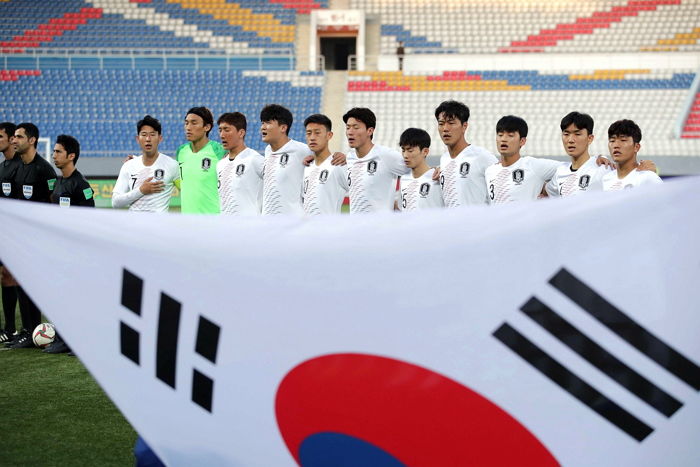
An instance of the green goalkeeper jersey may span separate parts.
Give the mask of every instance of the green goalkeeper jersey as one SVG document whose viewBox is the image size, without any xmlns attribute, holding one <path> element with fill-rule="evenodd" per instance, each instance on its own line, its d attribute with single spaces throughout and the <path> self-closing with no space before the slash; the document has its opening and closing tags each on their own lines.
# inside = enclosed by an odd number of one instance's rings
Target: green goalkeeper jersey
<svg viewBox="0 0 700 467">
<path fill-rule="evenodd" d="M 203 148 L 196 153 L 192 151 L 191 143 L 186 143 L 179 147 L 176 153 L 176 158 L 180 168 L 181 180 L 180 184 L 181 196 L 181 213 L 219 214 L 220 210 L 218 190 L 218 183 L 216 167 L 218 162 L 226 152 L 219 142 L 209 141 Z"/>
</svg>

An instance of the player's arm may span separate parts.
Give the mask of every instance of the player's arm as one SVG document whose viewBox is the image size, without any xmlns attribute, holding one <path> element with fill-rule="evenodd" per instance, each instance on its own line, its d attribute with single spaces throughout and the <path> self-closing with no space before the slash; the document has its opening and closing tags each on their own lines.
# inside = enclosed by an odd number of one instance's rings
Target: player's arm
<svg viewBox="0 0 700 467">
<path fill-rule="evenodd" d="M 402 156 L 397 151 L 393 151 L 388 152 L 383 159 L 388 166 L 392 174 L 399 176 L 406 175 L 410 173 L 411 169 L 407 167 Z"/>
<path fill-rule="evenodd" d="M 348 172 L 347 165 L 342 165 L 334 168 L 333 172 L 336 182 L 343 190 L 347 192 L 349 191 L 348 178 Z"/>
<path fill-rule="evenodd" d="M 112 194 L 112 208 L 122 208 L 127 207 L 144 195 L 139 188 L 133 188 L 136 182 L 136 178 L 130 178 L 126 165 L 123 165 L 121 169 L 117 180 L 114 186 Z"/>
<path fill-rule="evenodd" d="M 39 195 L 38 201 L 50 203 L 55 184 L 57 179 L 53 167 L 47 164 L 45 169 L 42 172 L 42 177 L 46 180 L 41 186 L 40 197 Z"/>
<path fill-rule="evenodd" d="M 546 183 L 540 196 L 541 197 L 560 197 L 557 178 L 556 176 L 550 180 Z"/>
<path fill-rule="evenodd" d="M 657 175 L 659 175 L 659 171 L 655 163 L 649 160 L 641 160 L 640 162 L 639 160 L 639 165 L 636 170 L 641 171 L 650 171 L 656 174 Z"/>
</svg>

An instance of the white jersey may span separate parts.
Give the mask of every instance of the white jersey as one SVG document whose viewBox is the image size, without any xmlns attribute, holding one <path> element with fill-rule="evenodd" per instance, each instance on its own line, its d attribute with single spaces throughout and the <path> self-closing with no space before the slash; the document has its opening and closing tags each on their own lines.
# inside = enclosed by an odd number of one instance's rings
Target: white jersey
<svg viewBox="0 0 700 467">
<path fill-rule="evenodd" d="M 307 145 L 291 139 L 281 148 L 274 152 L 269 144 L 265 149 L 263 198 L 262 215 L 295 214 L 301 216 L 303 212 L 302 197 L 302 185 L 304 169 L 303 159 L 312 154 Z"/>
<path fill-rule="evenodd" d="M 400 188 L 401 200 L 399 204 L 400 210 L 405 211 L 409 211 L 421 209 L 444 207 L 442 192 L 439 181 L 432 179 L 436 169 L 430 169 L 418 178 L 414 178 L 412 174 L 406 175 L 400 177 Z"/>
<path fill-rule="evenodd" d="M 547 192 L 549 196 L 558 197 L 566 197 L 573 196 L 592 191 L 602 191 L 603 187 L 602 181 L 604 176 L 612 170 L 606 166 L 598 166 L 596 159 L 591 157 L 587 162 L 582 165 L 579 169 L 573 170 L 570 164 L 564 163 L 557 168 L 555 175 L 546 186 Z"/>
<path fill-rule="evenodd" d="M 441 172 L 440 181 L 444 203 L 447 208 L 487 203 L 487 189 L 484 176 L 486 168 L 498 162 L 497 158 L 484 148 L 473 145 L 469 145 L 453 159 L 447 151 L 441 156 L 440 165 Z"/>
<path fill-rule="evenodd" d="M 618 178 L 617 170 L 610 172 L 603 177 L 603 191 L 614 191 L 634 188 L 643 185 L 663 183 L 662 179 L 655 173 L 650 171 L 640 171 L 635 169 L 622 179 Z"/>
<path fill-rule="evenodd" d="M 346 165 L 338 166 L 331 165 L 331 158 L 329 155 L 320 166 L 313 161 L 310 166 L 304 168 L 303 191 L 303 205 L 305 214 L 310 215 L 331 214 L 340 212 L 343 201 L 348 192 L 348 171 Z"/>
<path fill-rule="evenodd" d="M 535 158 L 527 156 L 519 159 L 512 165 L 505 167 L 499 162 L 486 170 L 485 179 L 488 186 L 489 204 L 498 204 L 519 201 L 536 200 L 541 193 L 543 186 L 553 178 L 558 168 L 566 163 L 552 160 Z"/>
<path fill-rule="evenodd" d="M 396 151 L 387 147 L 375 144 L 367 155 L 361 158 L 358 157 L 355 150 L 351 149 L 347 156 L 350 209 L 351 214 L 380 211 L 393 211 L 398 177 L 409 172 L 401 155 Z"/>
<path fill-rule="evenodd" d="M 260 215 L 262 203 L 264 157 L 251 148 L 246 148 L 230 160 L 228 154 L 218 161 L 216 169 L 218 178 L 220 209 L 221 214 L 251 216 Z"/>
<path fill-rule="evenodd" d="M 119 208 L 129 206 L 130 211 L 163 212 L 167 212 L 175 181 L 180 179 L 179 165 L 174 159 L 160 152 L 154 163 L 148 167 L 143 164 L 143 156 L 134 157 L 123 164 L 113 190 L 112 197 L 112 207 Z M 143 183 L 152 176 L 154 181 L 163 181 L 165 189 L 161 192 L 144 195 L 140 190 Z"/>
</svg>

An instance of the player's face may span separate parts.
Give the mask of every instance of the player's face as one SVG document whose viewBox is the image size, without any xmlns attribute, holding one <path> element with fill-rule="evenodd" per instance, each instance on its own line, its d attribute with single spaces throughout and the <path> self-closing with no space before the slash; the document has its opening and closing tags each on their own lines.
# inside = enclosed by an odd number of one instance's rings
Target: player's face
<svg viewBox="0 0 700 467">
<path fill-rule="evenodd" d="M 269 144 L 273 144 L 282 140 L 286 136 L 287 125 L 280 125 L 278 121 L 274 120 L 270 120 L 261 122 L 261 133 L 262 141 Z"/>
<path fill-rule="evenodd" d="M 74 160 L 74 154 L 68 154 L 63 145 L 57 143 L 54 147 L 53 154 L 53 158 L 54 164 L 57 168 L 61 169 L 70 163 L 70 161 Z"/>
<path fill-rule="evenodd" d="M 364 146 L 371 142 L 371 136 L 374 132 L 374 128 L 368 128 L 363 122 L 351 117 L 346 123 L 346 135 L 350 148 L 356 149 Z"/>
<path fill-rule="evenodd" d="M 306 127 L 306 140 L 307 144 L 312 151 L 317 154 L 323 152 L 327 147 L 329 142 L 332 137 L 333 133 L 327 130 L 326 125 L 315 123 L 309 123 Z"/>
<path fill-rule="evenodd" d="M 456 118 L 447 116 L 443 113 L 441 113 L 438 118 L 438 127 L 441 139 L 446 146 L 452 147 L 460 143 L 465 140 L 464 136 L 468 126 L 468 122 L 462 122 Z"/>
<path fill-rule="evenodd" d="M 162 135 L 152 127 L 148 125 L 144 125 L 139 132 L 136 138 L 138 143 L 140 146 L 143 154 L 148 157 L 152 157 L 158 154 L 158 147 L 162 139 Z"/>
<path fill-rule="evenodd" d="M 0 129 L 0 152 L 4 152 L 9 148 L 12 143 L 13 134 L 12 136 L 8 136 L 4 129 Z"/>
<path fill-rule="evenodd" d="M 405 163 L 408 168 L 413 169 L 419 166 L 424 162 L 429 150 L 429 148 L 421 149 L 417 146 L 402 146 L 402 155 Z"/>
<path fill-rule="evenodd" d="M 562 141 L 564 149 L 570 157 L 577 158 L 587 152 L 589 146 L 592 142 L 594 138 L 594 135 L 588 134 L 588 130 L 578 128 L 573 124 L 572 124 L 562 131 Z"/>
<path fill-rule="evenodd" d="M 241 146 L 243 143 L 245 134 L 245 130 L 236 128 L 235 126 L 225 122 L 221 122 L 218 127 L 220 139 L 221 139 L 222 145 L 227 151 L 230 151 Z"/>
<path fill-rule="evenodd" d="M 634 142 L 632 136 L 622 135 L 613 135 L 609 140 L 608 144 L 610 155 L 617 164 L 624 164 L 635 157 L 640 148 L 640 144 Z"/>
<path fill-rule="evenodd" d="M 499 152 L 502 157 L 508 157 L 519 153 L 520 148 L 525 144 L 525 138 L 521 138 L 519 132 L 512 132 L 502 131 L 497 133 L 496 140 L 496 144 Z"/>
<path fill-rule="evenodd" d="M 207 124 L 205 126 L 204 120 L 199 115 L 193 114 L 187 114 L 184 125 L 186 137 L 187 141 L 199 141 L 207 136 L 207 132 L 211 129 L 211 125 Z"/>
<path fill-rule="evenodd" d="M 13 144 L 15 148 L 15 152 L 18 154 L 25 154 L 34 143 L 34 138 L 28 138 L 25 132 L 25 128 L 20 128 L 15 131 L 15 134 L 13 140 Z"/>
</svg>

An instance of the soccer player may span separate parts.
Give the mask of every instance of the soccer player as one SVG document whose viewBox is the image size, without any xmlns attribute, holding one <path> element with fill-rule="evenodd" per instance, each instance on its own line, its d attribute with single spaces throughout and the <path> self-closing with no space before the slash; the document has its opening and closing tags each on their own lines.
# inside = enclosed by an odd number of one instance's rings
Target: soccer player
<svg viewBox="0 0 700 467">
<path fill-rule="evenodd" d="M 400 154 L 396 151 L 387 147 L 376 144 L 372 141 L 376 125 L 376 116 L 369 108 L 352 108 L 343 117 L 346 127 L 346 135 L 350 148 L 347 160 L 349 166 L 348 173 L 350 208 L 350 213 L 354 214 L 379 211 L 393 211 L 398 177 L 409 172 Z"/>
<path fill-rule="evenodd" d="M 253 216 L 261 214 L 262 204 L 264 158 L 256 151 L 246 146 L 245 139 L 247 128 L 247 121 L 245 116 L 239 112 L 221 114 L 217 122 L 220 137 L 223 147 L 228 153 L 217 164 L 217 169 L 220 205 L 221 214 Z"/>
<path fill-rule="evenodd" d="M 78 206 L 95 207 L 94 192 L 89 183 L 81 173 L 75 168 L 80 154 L 80 146 L 78 140 L 71 136 L 62 134 L 57 136 L 53 154 L 54 165 L 61 171 L 62 177 L 58 178 L 51 196 L 51 201 L 63 207 Z"/>
<path fill-rule="evenodd" d="M 609 151 L 618 169 L 603 176 L 603 191 L 613 191 L 632 188 L 643 185 L 663 183 L 661 179 L 655 172 L 634 170 L 639 166 L 637 155 L 641 147 L 642 131 L 634 121 L 622 119 L 611 124 L 608 130 L 608 145 Z"/>
<path fill-rule="evenodd" d="M 447 147 L 447 151 L 441 156 L 440 165 L 440 182 L 445 206 L 450 208 L 462 206 L 488 203 L 487 189 L 484 177 L 486 168 L 498 162 L 497 158 L 484 148 L 468 143 L 465 138 L 470 114 L 469 108 L 461 102 L 452 100 L 442 102 L 434 111 L 441 139 Z"/>
<path fill-rule="evenodd" d="M 554 177 L 546 186 L 548 195 L 556 197 L 568 197 L 591 191 L 603 191 L 602 178 L 614 168 L 608 160 L 601 157 L 597 158 L 590 158 L 589 148 L 594 138 L 593 132 L 594 122 L 590 115 L 578 112 L 571 112 L 561 120 L 562 142 L 565 150 L 570 157 L 572 164 L 563 164 L 558 167 Z M 650 161 L 640 161 L 640 165 L 637 170 L 650 170 L 656 173 L 656 166 Z"/>
<path fill-rule="evenodd" d="M 428 133 L 422 129 L 410 128 L 402 133 L 399 143 L 406 166 L 412 171 L 410 175 L 400 176 L 400 191 L 401 195 L 400 210 L 407 211 L 429 208 L 444 207 L 440 183 L 432 178 L 436 169 L 429 167 L 426 161 L 431 143 L 431 139 Z"/>
<path fill-rule="evenodd" d="M 339 213 L 344 199 L 348 191 L 348 176 L 347 165 L 331 165 L 331 155 L 328 145 L 333 136 L 331 120 L 327 116 L 320 114 L 315 114 L 308 117 L 304 122 L 307 145 L 314 154 L 314 159 L 309 166 L 304 168 L 303 189 L 303 205 L 305 214 L 312 215 Z"/>
<path fill-rule="evenodd" d="M 542 191 L 544 185 L 553 178 L 558 167 L 564 163 L 558 161 L 528 157 L 521 157 L 520 152 L 526 141 L 528 130 L 527 123 L 520 117 L 510 115 L 502 117 L 497 123 L 496 130 L 496 142 L 501 158 L 500 162 L 486 169 L 485 178 L 488 188 L 489 204 L 499 204 L 517 201 L 536 200 Z"/>
<path fill-rule="evenodd" d="M 178 163 L 170 157 L 159 152 L 158 148 L 163 139 L 161 123 L 150 115 L 147 115 L 136 123 L 137 131 L 136 139 L 141 149 L 142 154 L 127 161 L 122 166 L 112 194 L 112 207 L 117 208 L 128 207 L 132 211 L 167 212 L 173 189 L 180 180 L 180 175 Z"/>
<path fill-rule="evenodd" d="M 0 165 L 0 198 L 10 198 L 14 197 L 12 191 L 14 178 L 20 163 L 20 158 L 15 156 L 15 150 L 12 141 L 16 127 L 12 122 L 2 122 L 0 125 L 0 152 L 3 153 L 4 159 Z M 4 329 L 0 328 L 0 343 L 4 343 L 10 340 L 15 332 L 15 311 L 17 303 L 17 284 L 8 269 L 0 263 L 0 282 L 2 289 L 2 300 L 4 319 Z"/>
<path fill-rule="evenodd" d="M 289 134 L 293 121 L 293 116 L 287 108 L 276 104 L 269 104 L 262 109 L 260 115 L 262 141 L 266 143 L 264 163 L 264 180 L 262 214 L 267 215 L 294 214 L 299 216 L 303 215 L 302 186 L 304 170 L 304 159 L 313 154 L 307 145 L 289 138 Z"/>
<path fill-rule="evenodd" d="M 56 175 L 54 169 L 47 160 L 37 153 L 37 147 L 39 135 L 39 129 L 32 123 L 26 122 L 17 125 L 12 143 L 15 149 L 15 157 L 20 156 L 21 162 L 16 173 L 12 188 L 13 194 L 16 199 L 38 202 L 49 202 L 56 180 Z M 21 316 L 24 329 L 16 337 L 10 348 L 34 348 L 31 333 L 41 322 L 41 312 L 21 286 L 17 290 Z"/>
<path fill-rule="evenodd" d="M 213 116 L 210 110 L 205 107 L 192 107 L 186 114 L 184 126 L 188 142 L 179 147 L 176 153 L 176 159 L 180 167 L 181 213 L 217 214 L 220 212 L 218 190 L 218 180 L 216 170 L 216 165 L 226 152 L 220 143 L 209 140 L 208 136 L 213 126 Z"/>
</svg>

